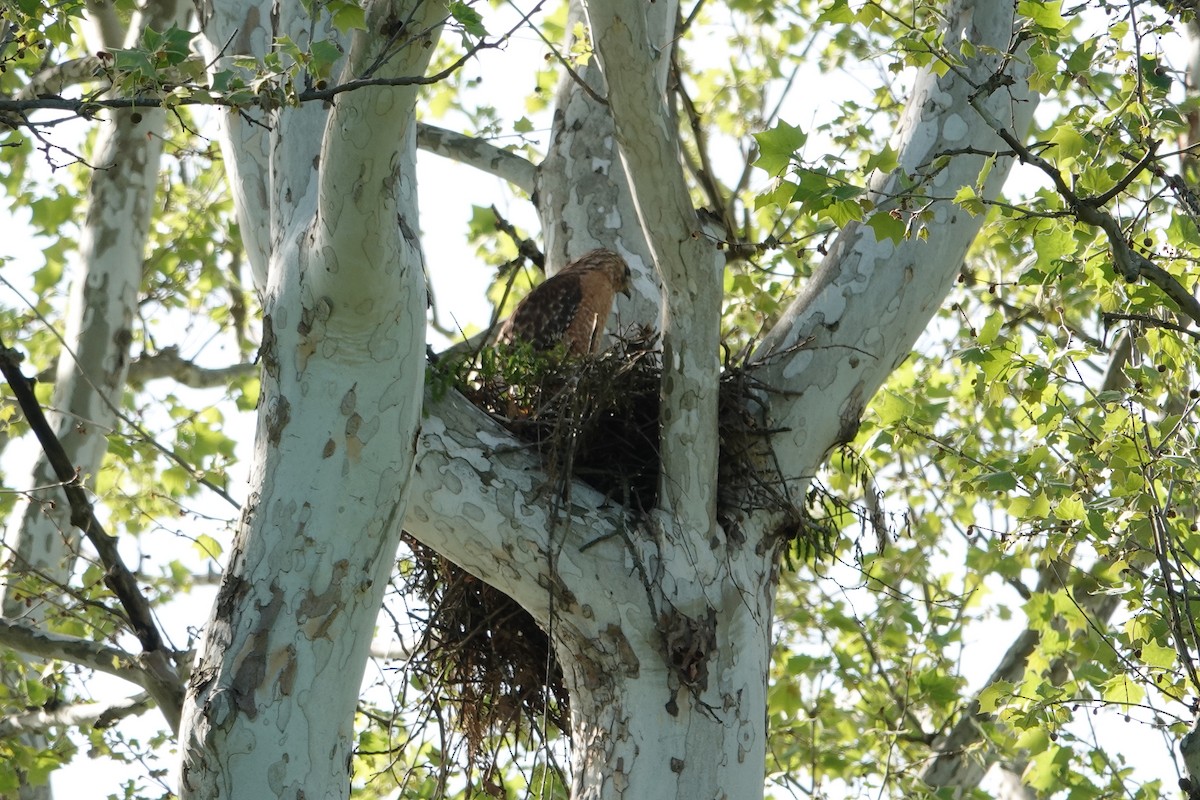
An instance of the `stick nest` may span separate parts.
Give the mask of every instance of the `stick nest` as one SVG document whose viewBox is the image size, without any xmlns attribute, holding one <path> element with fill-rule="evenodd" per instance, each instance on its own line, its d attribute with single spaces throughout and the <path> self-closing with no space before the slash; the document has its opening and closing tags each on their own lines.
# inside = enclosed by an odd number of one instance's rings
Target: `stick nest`
<svg viewBox="0 0 1200 800">
<path fill-rule="evenodd" d="M 560 352 L 536 353 L 523 345 L 483 350 L 463 363 L 434 365 L 433 380 L 443 379 L 540 453 L 550 484 L 547 488 L 566 501 L 573 481 L 582 480 L 634 514 L 654 507 L 658 496 L 661 351 L 657 335 L 644 328 L 618 337 L 604 352 L 584 358 L 565 358 Z M 514 600 L 410 538 L 414 561 L 408 584 L 430 608 L 424 658 L 458 689 L 459 724 L 473 753 L 489 736 L 519 732 L 523 720 L 544 734 L 543 722 L 565 733 L 569 731 L 569 703 L 561 669 L 545 633 Z M 780 476 L 773 474 L 769 438 L 747 398 L 757 389 L 742 368 L 726 365 L 721 382 L 720 413 L 721 451 L 719 480 L 722 522 L 730 536 L 738 537 L 737 518 L 761 509 L 788 511 L 791 537 L 804 530 Z"/>
</svg>

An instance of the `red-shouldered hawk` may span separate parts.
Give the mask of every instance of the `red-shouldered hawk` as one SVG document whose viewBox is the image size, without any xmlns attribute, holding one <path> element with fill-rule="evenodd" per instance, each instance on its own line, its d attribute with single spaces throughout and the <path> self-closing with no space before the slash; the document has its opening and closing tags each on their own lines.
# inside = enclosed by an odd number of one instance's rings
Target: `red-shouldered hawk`
<svg viewBox="0 0 1200 800">
<path fill-rule="evenodd" d="M 608 249 L 596 249 L 585 254 L 536 287 L 518 305 L 514 312 L 502 325 L 497 337 L 498 344 L 510 344 L 517 341 L 527 342 L 536 350 L 549 350 L 561 342 L 565 344 L 567 353 L 576 356 L 593 353 L 599 348 L 601 337 L 617 291 L 629 296 L 630 268 L 620 255 Z"/>
</svg>

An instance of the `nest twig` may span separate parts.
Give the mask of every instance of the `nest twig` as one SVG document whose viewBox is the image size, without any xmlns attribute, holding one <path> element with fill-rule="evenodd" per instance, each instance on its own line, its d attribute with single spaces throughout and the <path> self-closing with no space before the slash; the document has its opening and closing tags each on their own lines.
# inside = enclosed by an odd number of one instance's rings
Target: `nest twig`
<svg viewBox="0 0 1200 800">
<path fill-rule="evenodd" d="M 539 451 L 551 488 L 562 502 L 568 500 L 573 480 L 582 480 L 633 512 L 654 508 L 658 497 L 661 357 L 657 333 L 642 328 L 618 337 L 606 351 L 579 360 L 535 352 L 520 346 L 482 350 L 463 363 L 436 365 L 435 370 L 473 402 Z M 544 723 L 569 734 L 569 699 L 547 635 L 513 599 L 472 576 L 428 548 L 410 540 L 416 564 L 410 584 L 430 607 L 425 657 L 449 683 L 459 686 L 459 723 L 473 751 L 490 736 L 519 731 L 523 722 L 538 728 Z M 774 460 L 765 419 L 768 388 L 756 385 L 742 367 L 727 364 L 720 385 L 720 501 L 728 535 L 737 536 L 736 517 L 762 510 L 785 511 L 793 522 L 780 530 L 788 536 L 806 540 L 811 529 L 802 511 L 806 498 L 792 498 Z M 811 546 L 824 551 L 828 542 L 813 540 Z"/>
</svg>

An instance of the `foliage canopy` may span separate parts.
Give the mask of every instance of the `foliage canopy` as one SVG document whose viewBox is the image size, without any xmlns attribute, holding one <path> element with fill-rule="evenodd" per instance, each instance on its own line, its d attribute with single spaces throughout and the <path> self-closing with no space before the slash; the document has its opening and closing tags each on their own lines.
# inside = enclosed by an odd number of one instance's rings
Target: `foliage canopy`
<svg viewBox="0 0 1200 800">
<path fill-rule="evenodd" d="M 1000 202 L 966 188 L 953 197 L 964 213 L 986 218 L 950 301 L 871 405 L 854 440 L 835 452 L 806 499 L 807 522 L 837 544 L 829 558 L 788 562 L 777 602 L 777 645 L 770 683 L 768 794 L 923 797 L 948 737 L 983 762 L 1007 764 L 1039 795 L 1160 797 L 1176 791 L 1166 767 L 1138 770 L 1121 738 L 1180 740 L 1200 705 L 1200 637 L 1193 622 L 1200 535 L 1197 524 L 1200 306 L 1193 295 L 1200 245 L 1195 96 L 1185 67 L 1194 12 L 1174 3 L 1020 2 L 1016 10 L 1025 21 L 1016 55 L 1032 64 L 1031 86 L 1044 96 L 1030 141 L 1007 141 L 1021 162 Z M 86 4 L 19 0 L 6 6 L 0 49 L 0 181 L 8 212 L 35 235 L 36 250 L 5 246 L 0 337 L 23 353 L 44 405 L 60 359 L 68 293 L 86 217 L 93 121 L 119 108 L 163 106 L 171 112 L 133 336 L 130 386 L 110 399 L 121 409 L 92 496 L 178 649 L 188 649 L 238 512 L 219 495 L 237 496 L 259 384 L 254 359 L 262 329 L 220 156 L 211 135 L 215 109 L 320 102 L 355 88 L 332 80 L 341 52 L 327 41 L 277 41 L 268 57 L 209 76 L 191 49 L 188 25 L 149 30 L 101 53 L 80 34 Z M 916 69 L 955 70 L 964 55 L 943 48 L 938 2 L 732 0 L 683 8 L 670 85 L 696 205 L 708 208 L 728 257 L 721 334 L 731 359 L 748 350 L 810 276 L 838 229 L 864 220 L 881 240 L 927 236 L 920 218 L 875 213 L 865 189 L 869 174 L 897 167 L 889 141 Z M 421 99 L 420 117 L 537 162 L 543 155 L 557 77 L 593 57 L 586 33 L 564 5 L 454 2 Z M 405 660 L 382 652 L 361 700 L 353 778 L 362 795 L 471 796 L 475 791 L 560 797 L 563 743 L 528 732 L 498 746 L 464 778 L 455 772 L 465 749 L 442 675 L 405 668 Z M 28 665 L 7 647 L 0 657 L 24 679 L 0 686 L 0 794 L 80 759 L 106 756 L 129 765 L 120 794 L 143 798 L 171 791 L 158 748 L 170 735 L 155 718 L 131 725 L 125 714 L 147 709 L 144 697 L 80 730 L 59 716 L 43 726 L 35 713 L 105 704 L 92 670 L 62 656 Z M 472 185 L 458 221 L 445 214 L 425 242 L 437 301 L 430 329 L 452 339 L 487 327 L 438 277 L 467 275 L 507 309 L 526 286 L 533 222 L 520 189 L 491 193 Z M 52 632 L 121 647 L 131 638 L 94 553 L 86 548 L 68 586 L 14 573 L 8 591 L 28 604 L 49 604 Z M 0 404 L 5 473 L 0 512 L 10 514 L 35 445 L 7 387 Z M 397 588 L 381 615 L 381 633 L 407 645 L 429 612 Z M 364 28 L 360 5 L 339 0 L 311 5 L 343 33 Z M 931 176 L 912 176 L 899 204 L 919 211 L 935 191 Z M 495 76 L 523 47 L 544 55 L 526 75 Z M 46 745 L 30 748 L 14 735 L 29 726 L 45 729 Z M 111 21 L 128 26 L 133 3 L 115 2 Z M 397 587 L 413 558 L 402 552 Z"/>
</svg>

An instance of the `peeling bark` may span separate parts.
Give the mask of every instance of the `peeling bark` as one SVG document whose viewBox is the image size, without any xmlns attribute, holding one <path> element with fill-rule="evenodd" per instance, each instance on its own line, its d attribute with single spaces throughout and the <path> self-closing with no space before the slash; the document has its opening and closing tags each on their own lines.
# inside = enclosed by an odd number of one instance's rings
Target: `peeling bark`
<svg viewBox="0 0 1200 800">
<path fill-rule="evenodd" d="M 609 101 L 622 160 L 630 183 L 641 227 L 648 239 L 664 290 L 661 320 L 663 359 L 660 448 L 661 463 L 660 504 L 670 518 L 662 520 L 665 536 L 672 537 L 675 525 L 681 536 L 708 538 L 716 529 L 717 395 L 720 368 L 719 346 L 723 256 L 701 232 L 701 225 L 684 178 L 677 126 L 666 99 L 665 78 L 669 66 L 670 28 L 664 20 L 674 20 L 675 9 L 668 3 L 651 5 L 630 1 L 585 3 L 598 56 L 609 88 Z"/>
<path fill-rule="evenodd" d="M 219 111 L 220 123 L 218 137 L 244 250 L 250 264 L 253 284 L 260 293 L 265 289 L 271 248 L 269 206 L 269 118 L 260 108 Z M 203 35 L 198 39 L 201 53 L 213 72 L 236 69 L 234 62 L 239 57 L 260 57 L 268 51 L 272 40 L 271 19 L 272 0 L 196 0 L 197 15 Z"/>
<path fill-rule="evenodd" d="M 757 376 L 768 386 L 788 390 L 773 399 L 771 426 L 791 431 L 775 442 L 783 476 L 795 480 L 812 473 L 830 448 L 853 436 L 866 403 L 909 350 L 943 301 L 982 222 L 950 201 L 960 187 L 975 185 L 984 163 L 983 156 L 957 154 L 942 170 L 931 167 L 938 155 L 971 147 L 983 153 L 1008 151 L 993 129 L 971 107 L 968 98 L 1001 67 L 1001 55 L 979 55 L 941 77 L 928 69 L 920 75 L 892 143 L 901 161 L 896 173 L 874 176 L 871 195 L 879 214 L 899 213 L 914 233 L 900 242 L 877 240 L 869 224 L 850 224 L 843 230 L 815 275 L 756 352 Z M 964 39 L 990 53 L 1005 54 L 1012 44 L 1014 16 L 1009 4 L 957 0 L 947 5 L 944 47 L 954 53 Z M 995 119 L 1005 122 L 1019 136 L 1025 136 L 1037 99 L 1028 91 L 1026 69 L 1017 57 L 1005 67 L 1012 83 L 995 89 L 980 100 Z M 933 199 L 923 205 L 919 220 L 911 208 L 897 208 L 893 198 L 902 195 L 901 174 L 926 185 Z M 1011 168 L 1013 158 L 999 157 L 979 195 L 994 200 Z"/>
<path fill-rule="evenodd" d="M 267 273 L 262 357 L 264 376 L 250 493 L 190 684 L 182 729 L 181 797 L 347 796 L 353 714 L 377 616 L 398 545 L 412 471 L 424 370 L 424 283 L 418 242 L 406 232 L 418 230 L 415 190 L 415 87 L 372 87 L 339 99 L 331 109 L 315 106 L 279 113 L 271 130 L 270 208 L 271 250 Z M 420 74 L 427 65 L 444 11 L 437 3 L 375 3 L 367 8 L 368 31 L 358 33 L 350 44 L 346 70 L 355 74 L 382 55 L 381 75 Z M 378 31 L 394 29 L 399 19 L 421 38 L 390 43 Z M 297 5 L 279 20 L 280 33 L 302 28 Z"/>
<path fill-rule="evenodd" d="M 380 96 L 338 103 L 325 129 L 319 172 L 304 157 L 312 143 L 310 121 L 298 118 L 272 132 L 272 224 L 263 360 L 266 375 L 251 497 L 193 681 L 185 744 L 184 797 L 223 791 L 343 795 L 346 781 L 327 765 L 343 763 L 357 672 L 370 641 L 369 628 L 401 519 L 414 536 L 517 599 L 549 632 L 572 692 L 575 797 L 758 797 L 763 792 L 766 681 L 775 572 L 772 518 L 751 519 L 736 545 L 716 525 L 716 407 L 720 254 L 704 241 L 683 180 L 675 128 L 664 97 L 666 7 L 624 2 L 589 6 L 618 147 L 642 230 L 664 288 L 663 508 L 638 521 L 578 484 L 567 509 L 555 508 L 536 459 L 457 396 L 425 401 L 428 414 L 417 439 L 407 399 L 418 384 L 414 296 L 392 288 L 418 285 L 409 247 L 374 239 L 379 221 L 361 201 L 397 192 L 402 231 L 416 230 L 403 157 L 395 185 L 378 186 L 384 170 L 359 127 L 362 119 L 390 113 Z M 876 242 L 868 226 L 850 226 L 803 297 L 758 353 L 761 378 L 797 394 L 776 398 L 773 425 L 793 431 L 776 445 L 787 476 L 800 488 L 834 442 L 853 433 L 864 404 L 916 338 L 948 290 L 978 223 L 946 201 L 932 204 L 928 241 Z M 995 146 L 995 137 L 970 109 L 965 97 L 997 67 L 983 58 L 943 77 L 924 75 L 896 140 L 903 170 L 917 175 L 941 149 Z M 950 7 L 949 48 L 962 36 L 1002 52 L 1008 47 L 1012 14 L 962 1 Z M 1023 131 L 1032 110 L 1017 69 L 1013 86 L 989 98 L 991 112 Z M 929 180 L 938 197 L 975 181 L 982 161 L 960 156 Z M 572 115 L 562 114 L 554 157 L 584 164 L 604 137 L 571 150 Z M 595 236 L 587 199 L 601 194 L 566 192 L 564 219 L 576 218 Z M 569 256 L 579 228 L 547 232 L 553 259 Z M 627 214 L 617 190 L 614 223 L 599 232 L 629 242 Z M 542 172 L 538 200 L 549 210 L 570 184 L 553 185 Z M 403 265 L 364 284 L 362 264 Z M 897 176 L 880 176 L 874 187 L 880 199 L 897 184 Z M 1008 168 L 998 163 L 986 190 L 994 195 Z M 416 448 L 411 484 L 405 466 Z"/>
<path fill-rule="evenodd" d="M 621 331 L 632 325 L 657 325 L 660 314 L 661 288 L 646 235 L 639 225 L 633 198 L 618 148 L 614 122 L 608 106 L 597 101 L 593 95 L 604 98 L 608 92 L 598 61 L 593 58 L 573 75 L 564 75 L 558 86 L 550 145 L 545 159 L 538 165 L 536 199 L 547 258 L 547 273 L 552 275 L 582 253 L 601 246 L 619 253 L 629 262 L 633 275 L 631 298 L 618 296 L 609 330 Z M 570 4 L 567 31 L 572 31 L 576 22 L 583 21 L 583 9 L 578 1 Z M 677 6 L 666 2 L 654 20 L 661 26 L 674 21 L 665 15 Z M 666 90 L 666 72 L 656 76 L 662 91 Z M 568 51 L 574 43 L 571 33 L 563 48 Z"/>
</svg>

